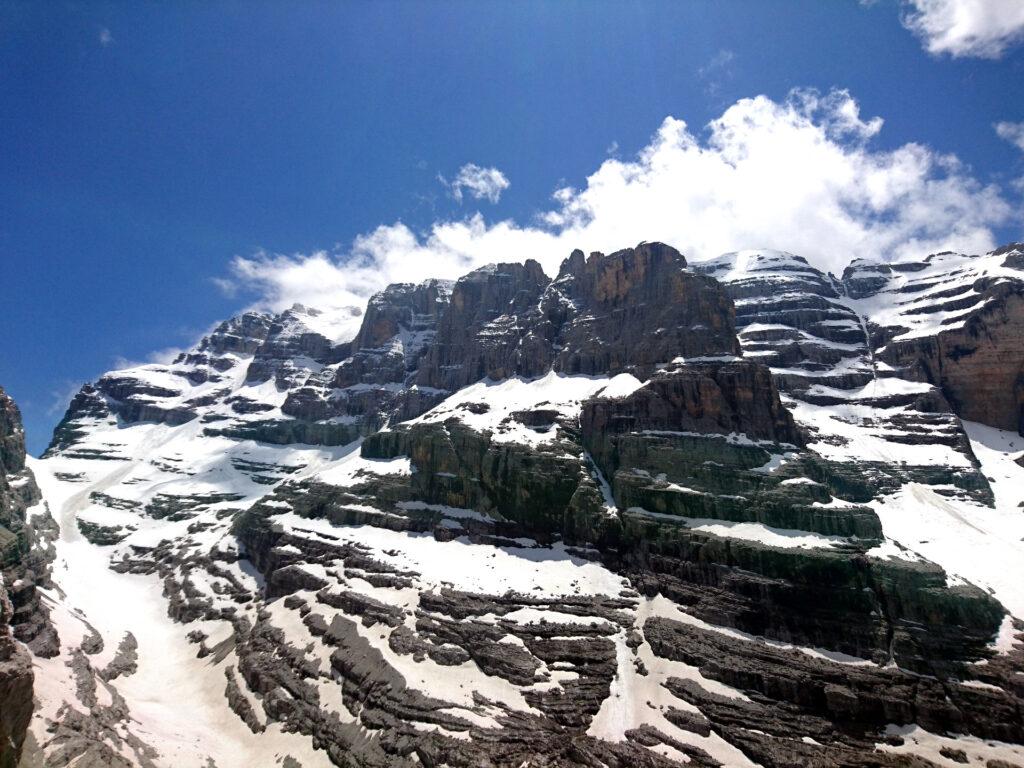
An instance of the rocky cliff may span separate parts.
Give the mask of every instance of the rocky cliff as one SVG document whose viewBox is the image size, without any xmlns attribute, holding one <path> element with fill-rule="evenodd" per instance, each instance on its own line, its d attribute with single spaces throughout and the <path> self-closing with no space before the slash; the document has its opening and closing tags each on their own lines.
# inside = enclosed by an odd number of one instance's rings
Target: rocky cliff
<svg viewBox="0 0 1024 768">
<path fill-rule="evenodd" d="M 1015 242 L 980 258 L 951 253 L 934 254 L 921 261 L 894 265 L 855 263 L 844 272 L 843 280 L 855 302 L 869 318 L 868 328 L 875 358 L 902 377 L 936 385 L 963 418 L 1024 434 L 1024 355 L 1018 342 L 1024 327 L 1024 245 Z"/>
<path fill-rule="evenodd" d="M 38 603 L 33 566 L 39 564 L 40 557 L 31 551 L 33 538 L 26 512 L 40 497 L 31 471 L 26 468 L 24 435 L 20 414 L 13 400 L 0 387 L 0 569 L 0 703 L 0 767 L 11 768 L 18 765 L 33 709 L 33 675 L 31 655 L 18 638 L 31 640 L 44 633 L 46 617 Z M 35 650 L 45 652 L 45 648 L 41 645 Z"/>
<path fill-rule="evenodd" d="M 925 267 L 858 264 L 838 279 L 787 253 L 749 250 L 692 266 L 667 244 L 646 243 L 610 254 L 573 252 L 552 279 L 534 262 L 486 266 L 454 282 L 391 285 L 360 310 L 321 311 L 299 305 L 276 315 L 250 313 L 226 322 L 174 362 L 109 373 L 77 395 L 35 473 L 60 525 L 54 572 L 60 655 L 36 661 L 47 684 L 33 730 L 48 760 L 116 765 L 463 766 L 575 765 L 834 766 L 1024 765 L 1024 623 L 1024 493 L 1016 434 L 964 421 L 1006 400 L 1002 377 L 987 394 L 956 374 L 948 335 L 976 330 L 975 372 L 1019 369 L 1020 348 L 1013 344 L 1016 249 L 978 257 L 931 257 Z M 971 300 L 957 308 L 959 281 L 969 272 Z M 926 288 L 901 280 L 928 274 Z"/>
</svg>

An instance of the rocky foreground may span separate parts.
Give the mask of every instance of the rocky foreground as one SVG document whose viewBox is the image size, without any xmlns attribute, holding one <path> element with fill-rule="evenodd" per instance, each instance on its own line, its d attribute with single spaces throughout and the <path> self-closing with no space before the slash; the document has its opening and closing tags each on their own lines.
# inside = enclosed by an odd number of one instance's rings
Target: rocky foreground
<svg viewBox="0 0 1024 768">
<path fill-rule="evenodd" d="M 43 515 L 30 523 L 26 519 L 26 511 L 41 498 L 32 471 L 27 468 L 24 435 L 20 414 L 12 399 L 0 387 L 0 768 L 17 766 L 33 710 L 33 654 L 43 657 L 55 655 L 57 639 L 37 590 L 37 581 L 47 585 L 47 561 L 52 555 L 48 542 L 54 533 L 51 520 Z"/>
<path fill-rule="evenodd" d="M 534 262 L 487 266 L 456 281 L 390 286 L 362 308 L 324 312 L 298 305 L 278 315 L 248 313 L 227 321 L 173 363 L 111 372 L 76 395 L 45 457 L 25 468 L 20 426 L 8 400 L 1 423 L 5 622 L 14 628 L 0 640 L 0 765 L 82 766 L 770 766 L 1024 766 L 1024 271 L 1024 246 L 1012 245 L 983 256 L 938 254 L 913 264 L 853 263 L 839 279 L 788 253 L 750 250 L 689 266 L 676 250 L 654 242 L 608 255 L 573 252 L 553 280 Z"/>
</svg>

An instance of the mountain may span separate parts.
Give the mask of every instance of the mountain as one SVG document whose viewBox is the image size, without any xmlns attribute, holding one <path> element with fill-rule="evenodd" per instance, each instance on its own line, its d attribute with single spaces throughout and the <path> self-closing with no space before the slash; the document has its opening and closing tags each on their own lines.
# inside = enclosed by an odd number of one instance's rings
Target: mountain
<svg viewBox="0 0 1024 768">
<path fill-rule="evenodd" d="M 983 256 L 938 254 L 916 263 L 854 263 L 838 279 L 783 251 L 746 251 L 691 265 L 667 244 L 645 243 L 611 254 L 573 252 L 552 279 L 533 261 L 485 266 L 455 281 L 392 285 L 361 307 L 327 312 L 297 305 L 279 314 L 246 313 L 225 322 L 169 365 L 145 365 L 106 374 L 75 396 L 44 458 L 29 463 L 42 494 L 17 506 L 19 518 L 58 528 L 19 553 L 42 552 L 36 604 L 35 713 L 24 758 L 42 765 L 522 766 L 833 766 L 1024 765 L 1024 421 L 1024 348 L 1019 344 L 1024 246 L 1012 245 Z"/>
</svg>

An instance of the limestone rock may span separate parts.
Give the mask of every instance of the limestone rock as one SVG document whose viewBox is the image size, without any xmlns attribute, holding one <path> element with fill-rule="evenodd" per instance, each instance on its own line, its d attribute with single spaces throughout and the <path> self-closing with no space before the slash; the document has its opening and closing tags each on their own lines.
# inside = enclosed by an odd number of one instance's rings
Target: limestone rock
<svg viewBox="0 0 1024 768">
<path fill-rule="evenodd" d="M 874 355 L 905 378 L 931 383 L 941 389 L 960 417 L 1024 434 L 1024 353 L 1019 342 L 1024 326 L 1024 246 L 1015 242 L 982 257 L 940 252 L 921 261 L 892 265 L 856 263 L 847 269 L 842 278 L 868 314 Z"/>
<path fill-rule="evenodd" d="M 13 768 L 18 764 L 33 708 L 33 672 L 30 654 L 15 637 L 11 625 L 25 624 L 27 640 L 39 635 L 48 624 L 35 592 L 35 575 L 29 566 L 30 529 L 25 518 L 27 507 L 40 497 L 30 470 L 26 469 L 24 434 L 19 411 L 11 398 L 0 387 L 0 569 L 0 700 L 0 767 Z"/>
</svg>

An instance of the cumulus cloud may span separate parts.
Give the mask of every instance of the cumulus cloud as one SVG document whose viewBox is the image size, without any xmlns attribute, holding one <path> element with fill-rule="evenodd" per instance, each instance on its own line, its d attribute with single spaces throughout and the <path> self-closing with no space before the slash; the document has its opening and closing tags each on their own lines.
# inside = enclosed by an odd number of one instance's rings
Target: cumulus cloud
<svg viewBox="0 0 1024 768">
<path fill-rule="evenodd" d="M 933 54 L 948 54 L 955 57 L 999 58 L 1008 47 L 1024 38 L 1024 3 L 1019 0 L 907 0 L 909 7 L 903 18 L 904 25 L 921 38 L 927 51 Z"/>
<path fill-rule="evenodd" d="M 1003 121 L 994 125 L 994 129 L 999 137 L 1014 145 L 1024 153 L 1024 122 L 1015 123 Z"/>
<path fill-rule="evenodd" d="M 764 96 L 737 101 L 698 134 L 679 118 L 667 117 L 646 147 L 633 159 L 606 158 L 580 189 L 568 187 L 554 192 L 552 205 L 532 222 L 487 222 L 478 212 L 458 220 L 437 221 L 421 234 L 400 223 L 384 226 L 358 238 L 348 250 L 301 255 L 260 254 L 235 259 L 226 286 L 257 292 L 264 307 L 281 308 L 297 301 L 314 306 L 351 305 L 392 282 L 438 277 L 454 278 L 486 263 L 536 258 L 550 275 L 573 249 L 610 251 L 646 240 L 662 240 L 680 249 L 691 260 L 707 259 L 735 249 L 762 247 L 792 250 L 825 269 L 839 271 L 854 258 L 894 259 L 915 258 L 944 249 L 983 252 L 995 246 L 992 227 L 1005 222 L 1016 210 L 997 186 L 981 184 L 957 158 L 913 143 L 887 151 L 871 146 L 883 127 L 881 118 L 864 118 L 850 93 L 800 90 L 778 103 Z"/>
<path fill-rule="evenodd" d="M 486 199 L 493 204 L 499 202 L 502 192 L 509 187 L 510 183 L 504 174 L 498 169 L 493 167 L 484 168 L 469 162 L 460 169 L 455 179 L 448 184 L 442 176 L 441 181 L 449 186 L 452 196 L 461 203 L 463 199 L 463 190 L 467 191 L 472 197 L 478 200 Z"/>
<path fill-rule="evenodd" d="M 106 47 L 112 44 L 114 40 L 112 33 L 108 28 L 104 27 L 99 30 L 99 42 L 101 46 Z"/>
</svg>

